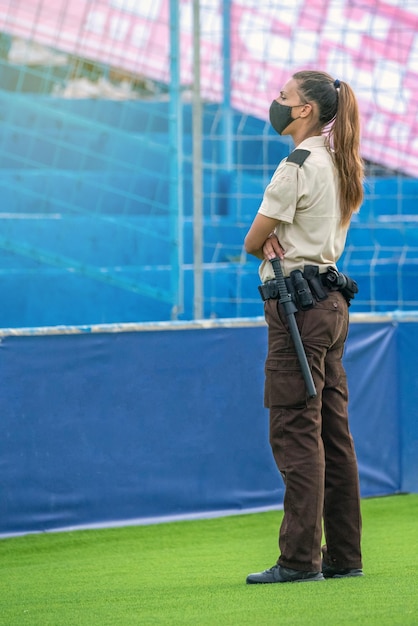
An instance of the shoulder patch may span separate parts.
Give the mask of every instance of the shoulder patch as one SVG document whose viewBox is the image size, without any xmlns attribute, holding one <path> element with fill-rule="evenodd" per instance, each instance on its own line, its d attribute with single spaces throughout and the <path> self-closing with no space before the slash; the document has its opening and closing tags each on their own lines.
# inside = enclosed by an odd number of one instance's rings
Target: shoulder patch
<svg viewBox="0 0 418 626">
<path fill-rule="evenodd" d="M 291 163 L 295 163 L 301 167 L 311 152 L 307 150 L 303 149 L 296 149 L 289 155 L 286 161 L 286 162 Z"/>
</svg>

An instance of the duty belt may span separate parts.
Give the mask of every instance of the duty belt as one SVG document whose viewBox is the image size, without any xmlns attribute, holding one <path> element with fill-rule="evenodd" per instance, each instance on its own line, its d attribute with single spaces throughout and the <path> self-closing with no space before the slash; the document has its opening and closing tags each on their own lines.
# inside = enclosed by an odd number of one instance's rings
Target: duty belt
<svg viewBox="0 0 418 626">
<path fill-rule="evenodd" d="M 290 276 L 285 278 L 285 281 L 288 291 L 299 310 L 307 310 L 311 308 L 315 305 L 315 301 L 319 302 L 327 298 L 330 291 L 340 291 L 346 299 L 348 306 L 350 306 L 350 302 L 358 291 L 358 287 L 356 282 L 348 276 L 340 272 L 332 266 L 328 267 L 326 272 L 319 274 L 319 266 L 309 265 L 305 265 L 303 271 L 299 270 L 295 270 L 291 272 Z M 266 282 L 258 287 L 263 301 L 271 299 L 277 299 L 279 295 L 278 285 L 276 278 Z"/>
</svg>

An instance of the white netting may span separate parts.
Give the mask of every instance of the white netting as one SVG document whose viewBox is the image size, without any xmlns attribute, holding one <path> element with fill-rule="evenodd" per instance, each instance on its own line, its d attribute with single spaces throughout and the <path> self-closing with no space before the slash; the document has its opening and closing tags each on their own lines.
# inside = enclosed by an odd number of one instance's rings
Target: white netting
<svg viewBox="0 0 418 626">
<path fill-rule="evenodd" d="M 365 1 L 355 0 L 234 1 L 200 0 L 200 37 L 197 44 L 192 20 L 197 3 L 190 0 L 74 0 L 13 2 L 0 0 L 0 113 L 3 121 L 0 137 L 0 179 L 2 190 L 0 277 L 2 292 L 7 294 L 0 318 L 0 326 L 124 322 L 166 319 L 183 307 L 182 318 L 193 317 L 194 271 L 193 223 L 195 206 L 193 141 L 197 138 L 192 116 L 193 82 L 197 75 L 192 46 L 199 44 L 201 89 L 203 101 L 202 135 L 203 223 L 203 276 L 204 316 L 209 317 L 251 316 L 263 313 L 257 291 L 257 263 L 243 254 L 242 241 L 258 207 L 262 192 L 279 160 L 289 152 L 290 145 L 273 134 L 267 121 L 268 106 L 290 74 L 302 68 L 319 68 L 351 83 L 358 96 L 363 118 L 363 156 L 368 160 L 365 205 L 353 222 L 340 268 L 356 277 L 361 288 L 352 311 L 412 310 L 417 308 L 418 248 L 417 220 L 418 172 L 418 0 Z M 181 90 L 174 84 L 173 43 L 178 35 Z M 183 199 L 180 213 L 173 202 L 173 186 L 180 185 Z M 179 98 L 183 115 L 175 120 L 172 102 Z"/>
</svg>

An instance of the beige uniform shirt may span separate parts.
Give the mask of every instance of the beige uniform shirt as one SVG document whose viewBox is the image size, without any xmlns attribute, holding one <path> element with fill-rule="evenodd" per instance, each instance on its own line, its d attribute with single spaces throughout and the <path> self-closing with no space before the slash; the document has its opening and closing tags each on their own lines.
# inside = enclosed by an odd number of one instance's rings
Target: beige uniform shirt
<svg viewBox="0 0 418 626">
<path fill-rule="evenodd" d="M 325 139 L 322 135 L 305 139 L 297 148 L 311 151 L 302 166 L 295 163 L 287 163 L 285 159 L 280 163 L 264 193 L 263 199 L 258 212 L 265 216 L 280 220 L 274 231 L 285 252 L 282 268 L 283 274 L 287 277 L 293 269 L 302 269 L 307 264 L 318 265 L 320 273 L 325 272 L 329 265 L 335 266 L 344 249 L 348 229 L 340 226 L 340 212 L 338 174 L 331 155 L 325 145 Z M 262 283 L 275 277 L 270 261 L 262 261 L 259 271 Z"/>
</svg>

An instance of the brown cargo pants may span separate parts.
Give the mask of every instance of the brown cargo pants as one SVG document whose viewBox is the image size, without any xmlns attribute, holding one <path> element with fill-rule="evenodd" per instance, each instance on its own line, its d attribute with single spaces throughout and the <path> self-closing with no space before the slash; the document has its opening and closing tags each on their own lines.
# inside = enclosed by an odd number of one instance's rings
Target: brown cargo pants
<svg viewBox="0 0 418 626">
<path fill-rule="evenodd" d="M 270 410 L 270 443 L 276 463 L 285 483 L 284 515 L 279 534 L 279 565 L 303 571 L 321 571 L 322 519 L 324 523 L 325 544 L 323 552 L 326 563 L 343 568 L 361 568 L 361 520 L 358 469 L 354 447 L 348 424 L 348 396 L 346 376 L 342 361 L 343 352 L 348 330 L 348 306 L 340 292 L 329 292 L 329 297 L 306 312 L 299 311 L 295 315 L 317 391 L 317 397 L 309 400 L 282 305 L 276 300 L 265 301 L 265 316 L 268 327 L 268 354 L 265 366 L 265 406 Z"/>
</svg>

